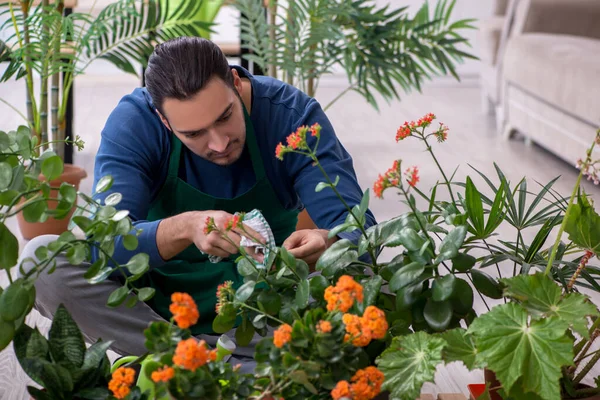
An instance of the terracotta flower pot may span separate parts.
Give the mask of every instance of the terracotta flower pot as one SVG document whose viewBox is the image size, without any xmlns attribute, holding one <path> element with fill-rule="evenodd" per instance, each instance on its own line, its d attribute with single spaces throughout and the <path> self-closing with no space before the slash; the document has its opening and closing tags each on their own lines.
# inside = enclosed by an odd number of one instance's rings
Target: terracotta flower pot
<svg viewBox="0 0 600 400">
<path fill-rule="evenodd" d="M 24 239 L 29 240 L 41 235 L 48 234 L 60 234 L 66 231 L 71 217 L 76 208 L 74 206 L 70 213 L 64 218 L 58 220 L 50 216 L 45 222 L 30 223 L 26 221 L 21 213 L 17 214 L 17 219 L 21 233 Z M 71 184 L 78 190 L 81 180 L 87 177 L 87 173 L 83 168 L 70 164 L 65 164 L 63 174 L 58 178 L 51 182 L 51 186 L 58 187 L 64 182 Z M 48 201 L 48 209 L 55 209 L 58 203 L 57 201 Z M 52 190 L 50 196 L 54 198 L 58 197 L 58 190 Z M 40 180 L 44 178 L 40 175 Z"/>
<path fill-rule="evenodd" d="M 467 385 L 469 393 L 469 400 L 475 400 L 484 393 L 486 388 L 486 383 L 482 384 L 471 384 Z M 485 379 L 488 384 L 490 384 L 490 387 L 498 387 L 499 383 L 496 378 L 494 373 L 492 371 L 484 370 Z M 600 395 L 594 395 L 592 396 L 583 398 L 579 398 L 576 400 L 600 400 Z M 490 393 L 490 398 L 493 400 L 497 399 L 499 400 L 503 400 L 494 390 L 494 393 Z M 581 389 L 587 387 L 586 385 L 580 385 Z"/>
</svg>

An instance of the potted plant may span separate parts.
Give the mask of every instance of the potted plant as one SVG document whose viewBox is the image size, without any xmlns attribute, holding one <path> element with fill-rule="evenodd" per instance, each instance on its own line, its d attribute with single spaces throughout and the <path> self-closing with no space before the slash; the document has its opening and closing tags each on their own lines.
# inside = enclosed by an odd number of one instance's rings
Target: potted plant
<svg viewBox="0 0 600 400">
<path fill-rule="evenodd" d="M 64 0 L 42 0 L 36 7 L 32 0 L 20 0 L 16 2 L 8 2 L 0 5 L 0 13 L 8 17 L 0 31 L 9 33 L 9 40 L 5 42 L 0 41 L 0 62 L 7 62 L 8 66 L 0 79 L 0 83 L 14 77 L 25 80 L 27 97 L 26 114 L 21 113 L 16 106 L 9 105 L 23 117 L 37 141 L 35 149 L 38 155 L 49 148 L 63 161 L 63 169 L 54 176 L 52 185 L 68 182 L 78 189 L 80 182 L 88 173 L 78 166 L 64 163 L 65 135 L 67 123 L 67 110 L 74 81 L 77 76 L 83 74 L 88 66 L 97 59 L 107 60 L 123 71 L 135 74 L 134 62 L 144 66 L 156 43 L 182 35 L 201 35 L 210 30 L 212 22 L 188 17 L 205 9 L 203 1 L 182 3 L 177 7 L 170 7 L 169 0 L 163 1 L 134 2 L 129 0 L 119 0 L 106 6 L 97 16 L 86 13 L 63 14 Z M 44 221 L 33 221 L 22 214 L 18 214 L 19 224 L 23 237 L 27 239 L 46 233 L 59 234 L 66 230 L 70 214 L 58 219 L 53 216 Z M 38 78 L 40 83 L 39 91 L 35 90 Z M 56 207 L 56 202 L 50 201 L 50 207 Z"/>
</svg>

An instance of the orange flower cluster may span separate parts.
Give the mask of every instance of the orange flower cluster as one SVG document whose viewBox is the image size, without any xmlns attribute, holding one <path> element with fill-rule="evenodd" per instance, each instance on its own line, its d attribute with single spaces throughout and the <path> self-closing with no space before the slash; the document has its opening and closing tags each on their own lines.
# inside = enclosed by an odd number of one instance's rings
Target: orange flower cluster
<svg viewBox="0 0 600 400">
<path fill-rule="evenodd" d="M 412 133 L 418 128 L 425 128 L 431 125 L 431 124 L 436 117 L 433 113 L 427 113 L 424 117 L 420 118 L 417 122 L 413 121 L 409 122 L 408 121 L 398 128 L 396 135 L 396 141 L 400 141 L 408 137 L 412 136 Z M 437 137 L 437 131 L 436 134 Z"/>
<path fill-rule="evenodd" d="M 232 289 L 233 281 L 226 281 L 219 285 L 218 284 L 216 295 L 217 296 L 216 313 L 219 314 L 221 309 L 223 305 L 229 302 L 229 295 L 233 293 Z"/>
<path fill-rule="evenodd" d="M 373 339 L 383 339 L 387 332 L 389 326 L 384 312 L 375 306 L 368 306 L 365 310 L 362 317 L 352 314 L 343 314 L 343 321 L 346 326 L 346 334 L 344 340 L 346 342 L 351 340 L 353 345 L 359 347 L 367 346 Z"/>
<path fill-rule="evenodd" d="M 439 143 L 443 142 L 447 140 L 448 132 L 449 128 L 445 125 L 442 123 L 440 123 L 440 128 L 434 133 Z"/>
<path fill-rule="evenodd" d="M 286 139 L 287 145 L 280 143 L 277 145 L 275 153 L 278 159 L 283 160 L 283 156 L 287 153 L 296 150 L 304 150 L 308 149 L 308 145 L 306 139 L 307 132 L 310 130 L 311 136 L 316 137 L 320 137 L 321 127 L 317 122 L 310 127 L 306 126 L 301 126 L 293 133 L 289 135 Z"/>
<path fill-rule="evenodd" d="M 331 332 L 332 328 L 332 326 L 330 322 L 328 321 L 322 320 L 317 324 L 316 328 L 318 333 L 322 334 Z"/>
<path fill-rule="evenodd" d="M 231 231 L 229 230 L 235 229 L 240 227 L 240 217 L 239 215 L 235 215 L 232 217 L 227 221 L 226 222 L 224 228 L 227 231 Z"/>
<path fill-rule="evenodd" d="M 430 125 L 435 118 L 436 120 L 436 116 L 432 113 L 428 113 L 422 118 L 421 118 L 418 120 L 416 125 L 424 128 Z"/>
<path fill-rule="evenodd" d="M 332 391 L 331 393 L 333 400 L 338 400 L 344 398 L 355 400 L 369 400 L 374 398 L 380 393 L 384 378 L 384 374 L 375 367 L 370 365 L 369 367 L 357 371 L 351 380 L 352 384 L 351 384 L 346 381 L 340 381 Z"/>
<path fill-rule="evenodd" d="M 153 372 L 152 371 L 151 377 L 152 381 L 156 383 L 161 382 L 167 382 L 174 377 L 175 372 L 173 368 L 165 365 L 161 368 Z"/>
<path fill-rule="evenodd" d="M 407 180 L 408 185 L 414 188 L 419 181 L 420 180 L 418 168 L 415 166 L 409 168 L 405 171 L 405 175 Z"/>
<path fill-rule="evenodd" d="M 111 391 L 116 399 L 124 399 L 130 392 L 130 387 L 134 382 L 135 376 L 135 372 L 132 368 L 124 367 L 120 367 L 112 374 L 112 378 L 108 386 Z"/>
<path fill-rule="evenodd" d="M 373 189 L 376 197 L 382 198 L 385 190 L 391 187 L 397 187 L 400 183 L 400 161 L 396 160 L 391 168 L 389 168 L 382 176 L 380 173 L 379 177 L 375 183 Z"/>
<path fill-rule="evenodd" d="M 203 231 L 205 235 L 207 235 L 212 232 L 216 230 L 217 230 L 214 220 L 212 217 L 206 217 L 205 224 Z"/>
<path fill-rule="evenodd" d="M 292 327 L 288 324 L 284 324 L 279 326 L 279 327 L 274 333 L 274 337 L 273 341 L 274 345 L 278 348 L 282 348 L 286 344 L 291 341 Z"/>
<path fill-rule="evenodd" d="M 320 133 L 322 128 L 318 123 L 316 123 L 312 125 L 310 129 L 311 133 L 311 136 L 316 137 L 320 137 Z"/>
<path fill-rule="evenodd" d="M 173 359 L 173 363 L 178 366 L 193 372 L 207 363 L 216 359 L 216 350 L 209 351 L 204 340 L 198 342 L 193 337 L 189 339 L 180 341 L 177 346 Z"/>
<path fill-rule="evenodd" d="M 355 300 L 362 302 L 363 300 L 363 287 L 350 276 L 346 275 L 340 277 L 335 286 L 328 287 L 325 291 L 324 297 L 327 302 L 327 310 L 330 311 L 338 310 L 342 312 L 347 312 L 353 305 Z"/>
<path fill-rule="evenodd" d="M 174 292 L 171 297 L 172 302 L 169 308 L 170 311 L 173 315 L 175 321 L 180 328 L 186 329 L 195 324 L 196 324 L 199 318 L 199 313 L 196 304 L 191 296 L 188 293 Z"/>
</svg>

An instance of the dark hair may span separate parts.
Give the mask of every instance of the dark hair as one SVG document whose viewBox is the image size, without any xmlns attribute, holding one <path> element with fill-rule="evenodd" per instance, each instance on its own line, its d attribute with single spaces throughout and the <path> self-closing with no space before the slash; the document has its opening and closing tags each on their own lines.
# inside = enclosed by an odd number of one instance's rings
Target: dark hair
<svg viewBox="0 0 600 400">
<path fill-rule="evenodd" d="M 209 40 L 198 37 L 179 37 L 157 45 L 149 59 L 147 68 L 145 72 L 145 81 L 147 89 L 157 110 L 164 114 L 162 107 L 166 98 L 174 98 L 180 100 L 184 100 L 198 93 L 208 82 L 214 76 L 222 79 L 225 83 L 233 88 L 233 74 L 225 56 L 217 45 Z"/>
</svg>

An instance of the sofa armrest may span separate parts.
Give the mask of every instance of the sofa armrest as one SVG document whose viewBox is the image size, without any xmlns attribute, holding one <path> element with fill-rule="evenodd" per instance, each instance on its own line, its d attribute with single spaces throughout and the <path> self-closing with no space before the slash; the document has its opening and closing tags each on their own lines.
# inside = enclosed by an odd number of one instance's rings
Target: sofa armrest
<svg viewBox="0 0 600 400">
<path fill-rule="evenodd" d="M 600 39 L 600 0 L 520 0 L 518 3 L 515 16 L 514 34 L 529 33 L 550 33 L 589 37 Z"/>
</svg>

